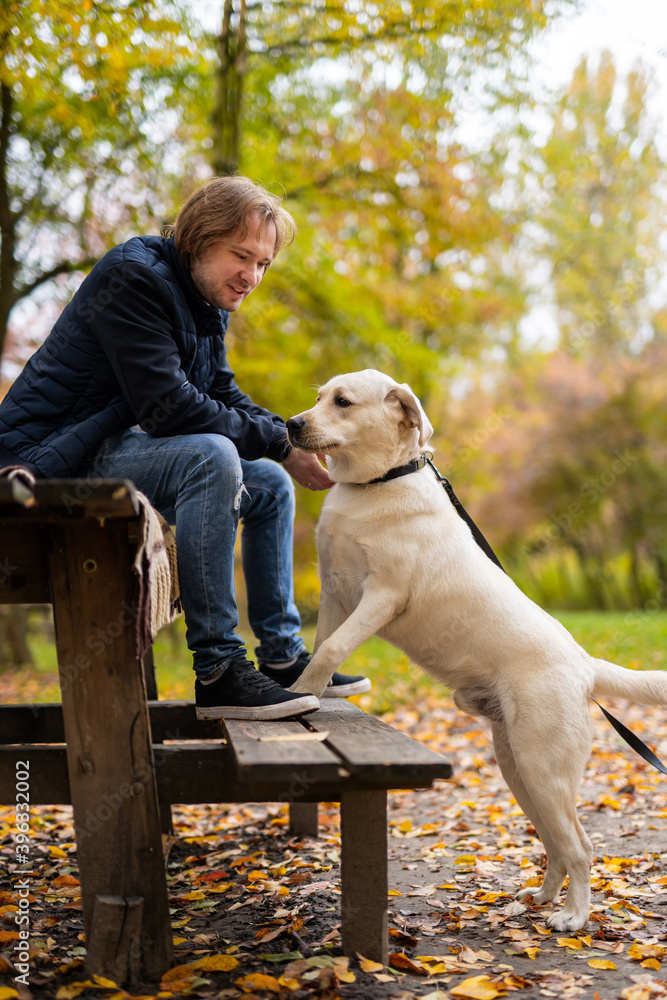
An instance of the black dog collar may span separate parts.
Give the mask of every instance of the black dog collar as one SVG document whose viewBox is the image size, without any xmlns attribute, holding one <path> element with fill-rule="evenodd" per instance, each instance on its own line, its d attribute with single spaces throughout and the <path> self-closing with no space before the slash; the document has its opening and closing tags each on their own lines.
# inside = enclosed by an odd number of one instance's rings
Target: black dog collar
<svg viewBox="0 0 667 1000">
<path fill-rule="evenodd" d="M 365 483 L 356 484 L 364 486 L 388 481 L 394 479 L 419 471 L 426 466 L 427 458 L 426 453 L 418 458 L 404 465 L 391 469 L 383 475 Z"/>
</svg>

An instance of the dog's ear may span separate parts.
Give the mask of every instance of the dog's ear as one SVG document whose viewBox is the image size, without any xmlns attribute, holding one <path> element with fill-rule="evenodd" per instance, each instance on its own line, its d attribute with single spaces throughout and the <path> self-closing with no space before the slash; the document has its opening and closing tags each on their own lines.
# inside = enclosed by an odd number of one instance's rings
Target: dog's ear
<svg viewBox="0 0 667 1000">
<path fill-rule="evenodd" d="M 385 398 L 385 402 L 398 402 L 411 426 L 419 428 L 419 446 L 424 446 L 433 433 L 433 428 L 424 411 L 418 398 L 407 384 L 400 384 L 390 389 Z"/>
</svg>

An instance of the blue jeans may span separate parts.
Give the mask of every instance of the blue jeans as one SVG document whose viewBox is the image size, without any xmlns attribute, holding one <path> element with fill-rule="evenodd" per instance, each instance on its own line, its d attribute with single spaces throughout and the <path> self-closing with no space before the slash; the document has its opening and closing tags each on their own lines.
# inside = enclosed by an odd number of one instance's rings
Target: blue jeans
<svg viewBox="0 0 667 1000">
<path fill-rule="evenodd" d="M 238 617 L 234 583 L 234 549 L 239 519 L 243 522 L 241 541 L 242 563 L 247 589 L 249 623 L 260 645 L 254 650 L 258 659 L 267 662 L 289 661 L 303 651 L 304 644 L 298 633 L 301 625 L 293 594 L 293 543 L 294 491 L 292 481 L 281 465 L 270 460 L 243 461 L 231 440 L 216 434 L 195 434 L 158 438 L 130 429 L 107 438 L 87 464 L 85 474 L 91 478 L 129 478 L 176 530 L 180 590 L 187 629 L 186 638 L 193 655 L 193 667 L 199 680 L 213 680 L 222 674 L 233 657 L 246 653 L 243 641 L 236 633 Z"/>
</svg>

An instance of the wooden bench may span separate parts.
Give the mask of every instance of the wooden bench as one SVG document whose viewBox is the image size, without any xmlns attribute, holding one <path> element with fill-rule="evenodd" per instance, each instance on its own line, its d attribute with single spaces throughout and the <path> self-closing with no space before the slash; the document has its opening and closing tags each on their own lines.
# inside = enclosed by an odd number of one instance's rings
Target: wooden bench
<svg viewBox="0 0 667 1000">
<path fill-rule="evenodd" d="M 137 660 L 132 613 L 136 598 L 132 568 L 137 541 L 138 507 L 132 483 L 115 481 L 40 481 L 30 491 L 21 482 L 0 479 L 0 603 L 53 603 L 62 704 L 0 705 L 0 803 L 16 802 L 16 773 L 28 763 L 30 805 L 72 803 L 73 809 L 89 973 L 113 971 L 117 983 L 159 979 L 174 960 L 160 828 L 171 803 L 289 802 L 293 831 L 316 835 L 318 801 L 341 802 L 342 945 L 346 955 L 360 953 L 387 964 L 387 789 L 430 787 L 434 780 L 451 777 L 451 768 L 443 757 L 345 701 L 324 702 L 321 710 L 305 719 L 274 722 L 197 722 L 193 703 L 157 701 L 153 672 Z"/>
</svg>

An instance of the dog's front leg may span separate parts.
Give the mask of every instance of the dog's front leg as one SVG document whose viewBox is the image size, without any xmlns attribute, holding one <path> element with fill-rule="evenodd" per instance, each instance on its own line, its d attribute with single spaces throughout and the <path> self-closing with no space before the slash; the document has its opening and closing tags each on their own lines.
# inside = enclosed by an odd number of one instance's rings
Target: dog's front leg
<svg viewBox="0 0 667 1000">
<path fill-rule="evenodd" d="M 374 589 L 366 591 L 356 609 L 327 637 L 322 640 L 308 666 L 290 690 L 315 694 L 319 698 L 334 672 L 351 653 L 362 643 L 395 618 L 402 611 L 402 606 L 397 605 L 396 592 L 386 589 Z"/>
<path fill-rule="evenodd" d="M 348 613 L 343 607 L 336 593 L 323 583 L 321 591 L 318 613 L 316 633 L 314 645 L 314 653 L 318 650 L 323 641 L 333 634 L 348 617 Z"/>
</svg>

